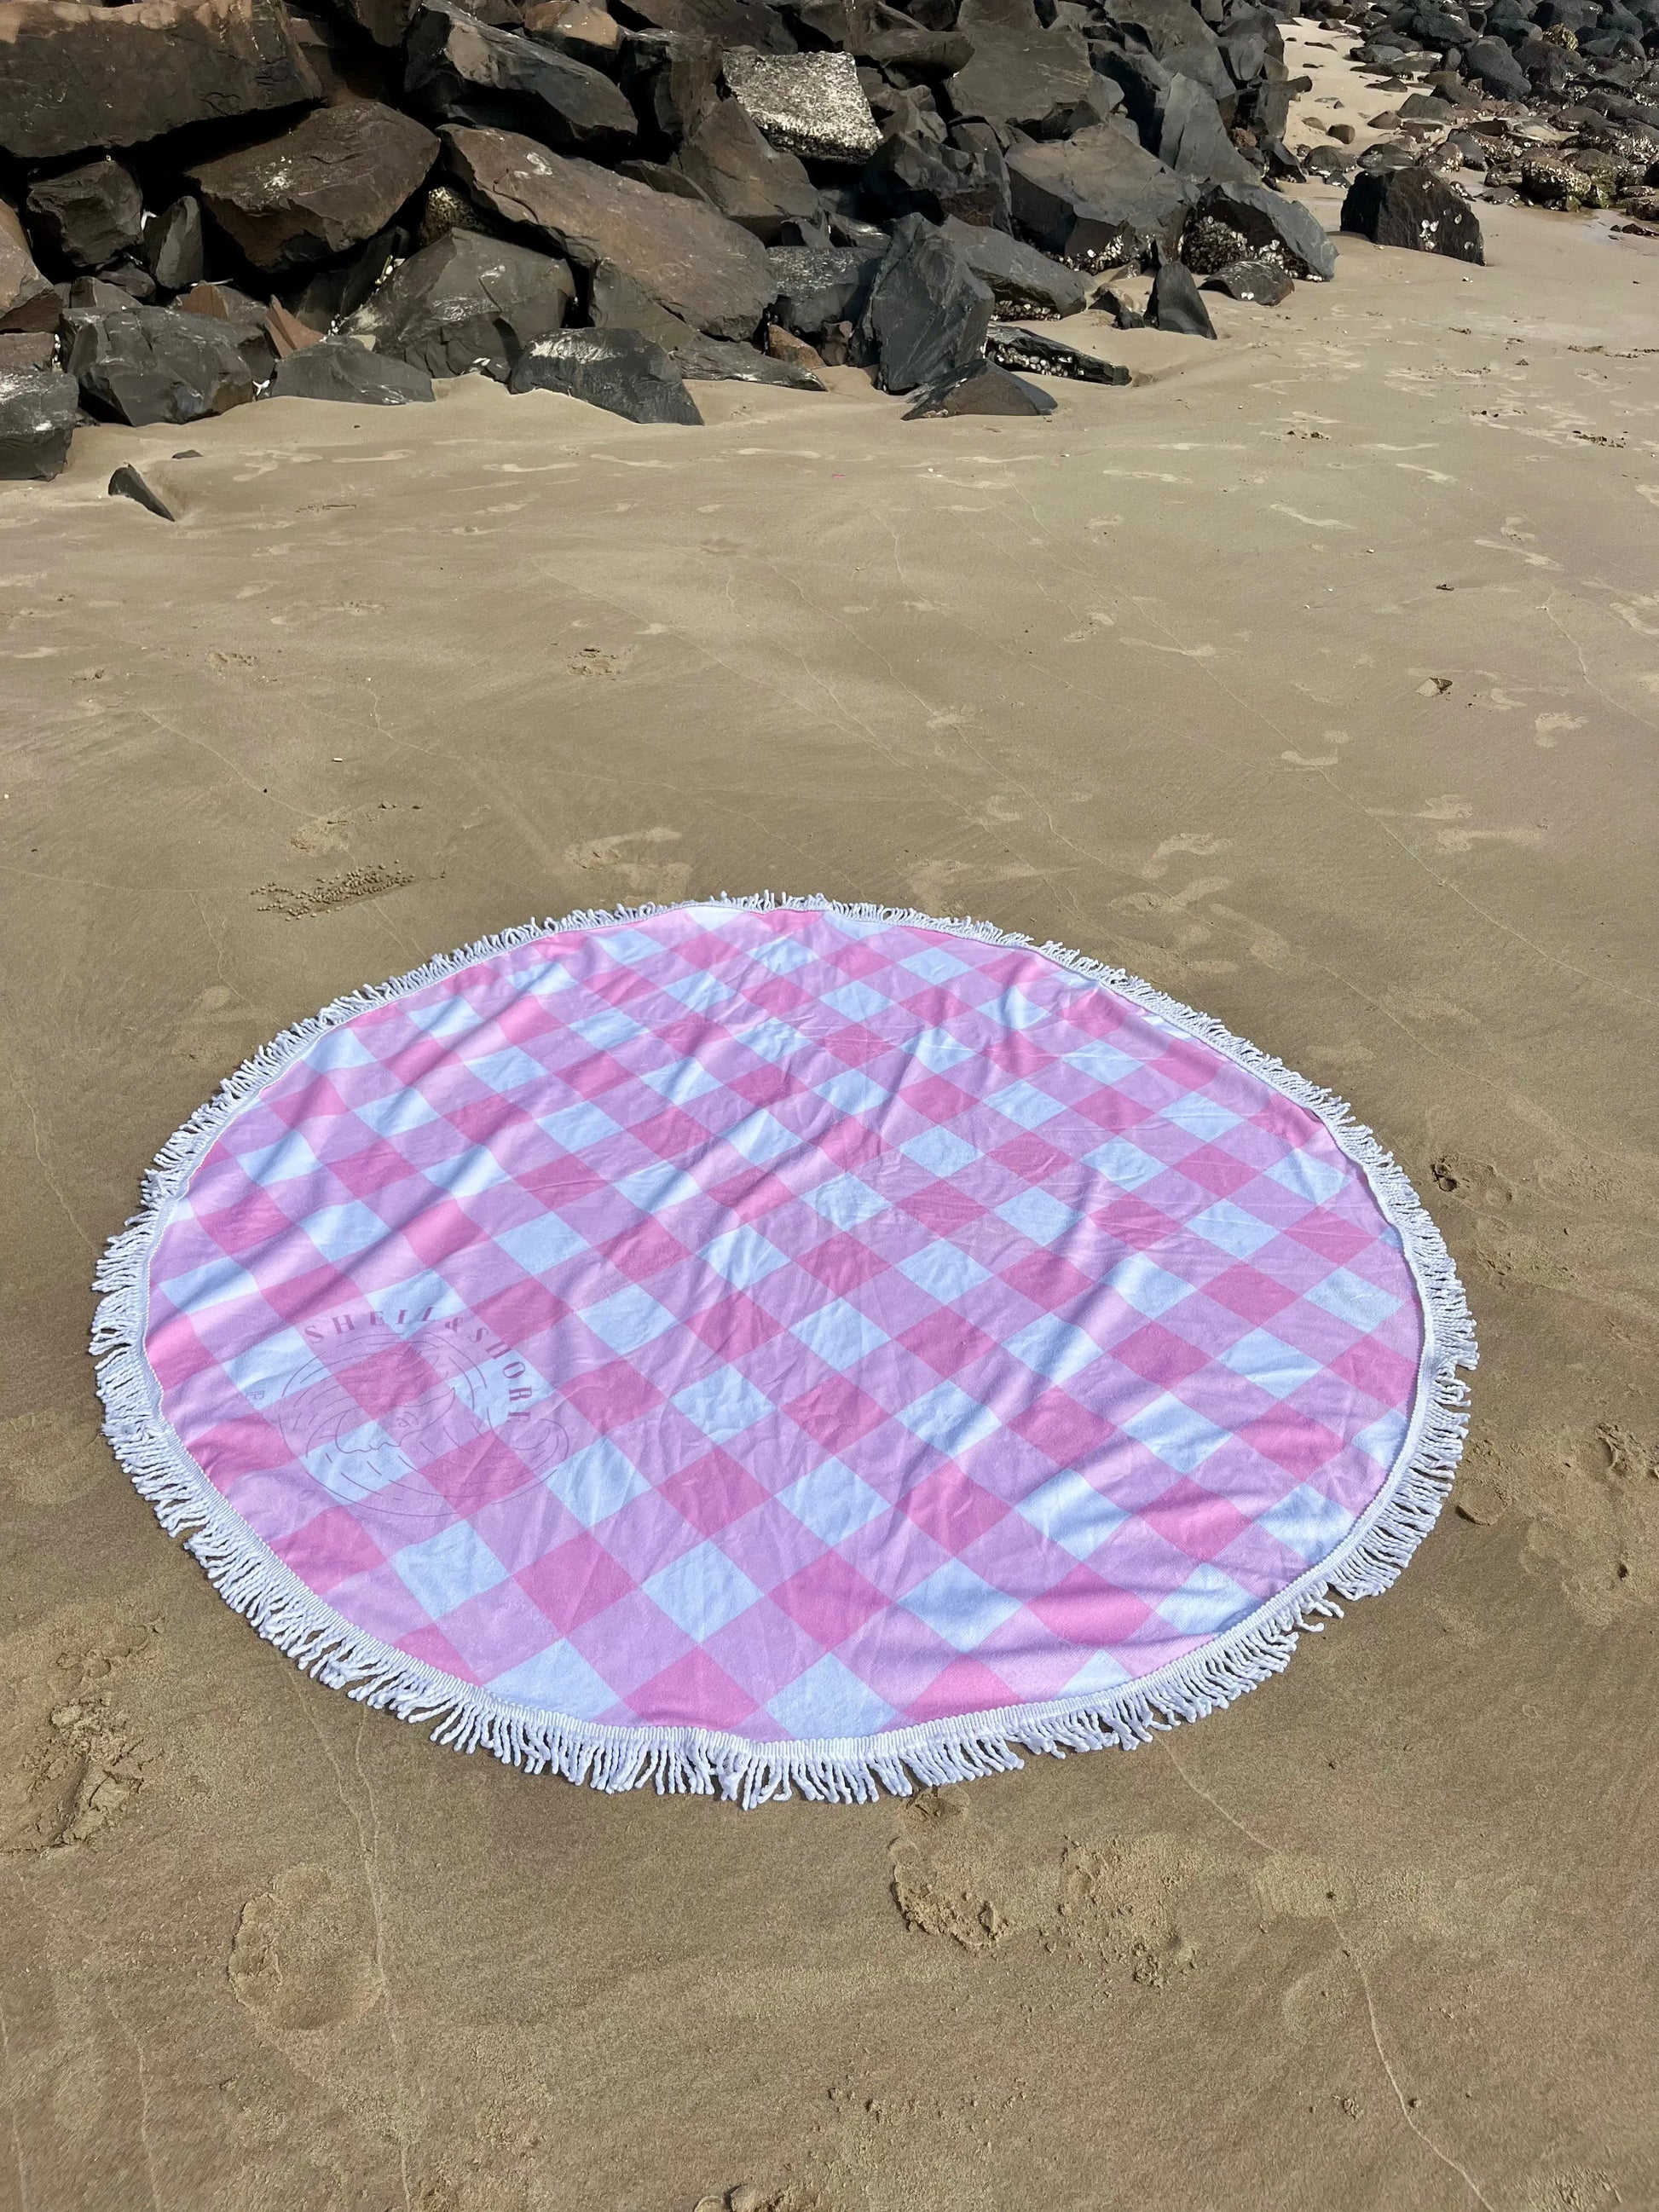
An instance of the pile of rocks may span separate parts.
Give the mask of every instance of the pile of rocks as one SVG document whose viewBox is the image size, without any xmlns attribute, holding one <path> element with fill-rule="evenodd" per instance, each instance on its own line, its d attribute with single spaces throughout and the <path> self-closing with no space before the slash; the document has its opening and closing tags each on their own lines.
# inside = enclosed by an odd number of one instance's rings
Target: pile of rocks
<svg viewBox="0 0 1659 2212">
<path fill-rule="evenodd" d="M 1372 6 L 1358 0 L 1319 0 L 1316 12 L 1325 24 L 1358 35 L 1349 52 L 1392 104 L 1372 120 L 1392 135 L 1358 155 L 1346 146 L 1321 147 L 1303 159 L 1316 173 L 1340 180 L 1358 167 L 1376 178 L 1392 169 L 1473 173 L 1487 200 L 1516 197 L 1557 209 L 1621 207 L 1638 227 L 1659 224 L 1659 0 L 1391 0 Z M 1389 196 L 1373 181 L 1360 197 L 1368 209 Z"/>
<path fill-rule="evenodd" d="M 1292 93 L 1274 11 L 1247 0 L 8 0 L 0 84 L 0 475 L 54 474 L 78 418 L 183 424 L 269 395 L 399 404 L 430 398 L 433 379 L 481 371 L 513 389 L 563 391 L 637 420 L 696 422 L 696 383 L 729 377 L 812 389 L 825 365 L 858 364 L 920 414 L 1045 410 L 1052 404 L 1019 370 L 1124 380 L 1091 354 L 1007 326 L 1080 312 L 1103 278 L 1156 264 L 1147 320 L 1206 331 L 1209 322 L 1182 261 L 1239 297 L 1264 299 L 1335 265 L 1322 226 L 1274 185 L 1295 170 L 1283 143 Z"/>
</svg>

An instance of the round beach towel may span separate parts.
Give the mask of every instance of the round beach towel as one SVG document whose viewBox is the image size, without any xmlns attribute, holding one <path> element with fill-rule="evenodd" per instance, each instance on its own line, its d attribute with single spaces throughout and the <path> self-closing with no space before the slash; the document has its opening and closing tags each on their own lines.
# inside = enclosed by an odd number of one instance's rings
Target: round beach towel
<svg viewBox="0 0 1659 2212">
<path fill-rule="evenodd" d="M 1390 1581 L 1437 1512 L 1461 1445 L 1470 1324 L 1443 1245 L 1401 1172 L 1330 1097 L 1140 981 L 981 925 L 808 901 L 705 902 L 523 928 L 332 1005 L 261 1052 L 164 1150 L 138 1217 L 106 1256 L 95 1343 L 112 1443 L 136 1482 L 234 1607 L 316 1676 L 460 1744 L 599 1785 L 848 1799 L 1018 1765 L 1019 1753 L 1130 1743 L 1222 1705 L 1286 1662 L 1299 1626 Z"/>
</svg>

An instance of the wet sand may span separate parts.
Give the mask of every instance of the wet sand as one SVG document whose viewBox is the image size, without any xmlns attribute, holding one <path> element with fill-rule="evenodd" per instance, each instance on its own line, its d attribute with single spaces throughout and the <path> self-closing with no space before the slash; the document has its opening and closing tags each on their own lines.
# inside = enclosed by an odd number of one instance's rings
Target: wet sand
<svg viewBox="0 0 1659 2212">
<path fill-rule="evenodd" d="M 1344 245 L 1340 278 L 1275 312 L 1214 301 L 1219 344 L 1091 327 L 1133 388 L 1066 387 L 1049 422 L 908 424 L 849 374 L 827 398 L 700 386 L 711 428 L 653 430 L 471 382 L 399 412 L 270 402 L 195 428 L 82 434 L 65 477 L 0 495 L 7 1181 L 3 1516 L 0 2206 L 381 2212 L 681 2212 L 742 2182 L 791 2212 L 1583 2212 L 1659 2203 L 1650 1832 L 1659 1589 L 1659 1164 L 1653 1152 L 1655 740 L 1659 701 L 1659 247 L 1590 220 L 1486 208 L 1489 269 Z M 1394 1590 L 1307 1641 L 1291 1670 L 1224 1713 L 1158 1742 L 864 1809 L 609 1798 L 453 1753 L 307 1680 L 232 1614 L 136 1496 L 101 1441 L 85 1346 L 92 1265 L 158 1145 L 252 1048 L 337 992 L 536 914 L 767 886 L 981 915 L 1138 970 L 1346 1095 L 1418 1179 L 1462 1269 L 1484 1343 L 1460 1499 Z M 177 505 L 174 526 L 104 492 L 127 460 Z"/>
</svg>

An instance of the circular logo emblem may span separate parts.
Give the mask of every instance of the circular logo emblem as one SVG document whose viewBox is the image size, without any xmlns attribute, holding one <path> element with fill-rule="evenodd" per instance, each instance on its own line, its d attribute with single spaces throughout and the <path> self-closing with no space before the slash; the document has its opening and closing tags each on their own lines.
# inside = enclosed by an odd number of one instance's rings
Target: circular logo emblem
<svg viewBox="0 0 1659 2212">
<path fill-rule="evenodd" d="M 369 1504 L 391 1516 L 441 1522 L 457 1517 L 541 1480 L 566 1455 L 569 1443 L 547 1384 L 524 1358 L 473 1316 L 419 1319 L 410 1327 L 360 1310 L 333 1315 L 303 1329 L 308 1356 L 257 1398 L 295 1459 L 338 1501 L 354 1507 Z"/>
</svg>

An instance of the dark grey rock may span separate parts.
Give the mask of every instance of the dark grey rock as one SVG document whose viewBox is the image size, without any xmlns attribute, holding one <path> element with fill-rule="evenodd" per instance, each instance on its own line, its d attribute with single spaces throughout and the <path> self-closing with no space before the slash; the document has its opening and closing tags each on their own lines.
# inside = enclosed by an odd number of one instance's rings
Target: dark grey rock
<svg viewBox="0 0 1659 2212">
<path fill-rule="evenodd" d="M 301 53 L 282 0 L 147 0 L 143 7 L 66 4 L 66 0 L 3 0 L 3 66 L 0 66 L 0 148 L 16 160 L 49 160 L 94 148 L 133 146 L 191 124 L 228 119 L 317 98 L 320 88 Z"/>
<path fill-rule="evenodd" d="M 533 343 L 520 359 L 508 387 L 516 394 L 540 389 L 563 393 L 636 422 L 700 424 L 702 419 L 672 358 L 659 346 L 634 330 L 617 328 L 568 331 Z"/>
<path fill-rule="evenodd" d="M 761 134 L 736 99 L 711 103 L 678 152 L 676 166 L 720 212 L 769 246 L 776 242 L 785 220 L 812 221 L 818 214 L 818 194 L 798 157 L 777 149 Z"/>
<path fill-rule="evenodd" d="M 853 247 L 777 247 L 768 252 L 769 268 L 777 289 L 771 311 L 772 319 L 799 336 L 811 340 L 840 320 L 857 320 L 884 254 Z"/>
<path fill-rule="evenodd" d="M 1531 98 L 1531 82 L 1506 43 L 1499 37 L 1482 37 L 1474 40 L 1464 49 L 1462 66 L 1465 75 L 1499 99 L 1525 102 Z"/>
<path fill-rule="evenodd" d="M 972 60 L 945 83 L 944 97 L 952 115 L 982 118 L 1005 131 L 1010 127 L 1037 136 L 1056 135 L 1070 125 L 1079 106 L 1091 91 L 1093 74 L 1086 45 L 1077 30 L 1059 23 L 1045 28 L 1031 0 L 961 0 L 957 27 L 973 42 Z"/>
<path fill-rule="evenodd" d="M 1261 261 L 1243 261 L 1231 264 L 1206 278 L 1203 289 L 1218 291 L 1237 301 L 1277 307 L 1294 292 L 1294 281 L 1279 267 Z"/>
<path fill-rule="evenodd" d="M 781 358 L 741 342 L 714 339 L 696 333 L 688 344 L 676 349 L 672 356 L 687 381 L 738 380 L 777 388 L 818 392 L 827 389 L 820 377 L 805 365 Z"/>
<path fill-rule="evenodd" d="M 1007 226 L 1011 216 L 1006 166 L 999 156 L 994 164 L 982 154 L 896 131 L 886 138 L 865 170 L 862 180 L 864 193 L 873 208 L 894 216 L 917 212 L 937 224 L 954 217 L 968 224 Z"/>
<path fill-rule="evenodd" d="M 990 287 L 999 313 L 1012 319 L 1024 320 L 1070 316 L 1082 311 L 1087 301 L 1087 284 L 1078 273 L 1004 232 L 952 219 L 941 225 L 942 234 L 956 249 L 969 269 Z"/>
<path fill-rule="evenodd" d="M 1067 143 L 1016 145 L 1007 161 L 1016 221 L 1045 249 L 1077 266 L 1097 268 L 1137 258 L 1150 240 L 1172 241 L 1179 231 L 1194 194 L 1192 185 L 1112 125 L 1089 127 Z"/>
<path fill-rule="evenodd" d="M 1218 101 L 1230 98 L 1235 85 L 1215 34 L 1197 8 L 1184 0 L 1103 0 L 1102 13 L 1118 30 L 1130 32 L 1171 75 L 1184 75 L 1196 81 Z"/>
<path fill-rule="evenodd" d="M 100 277 L 82 276 L 75 280 L 68 288 L 67 308 L 79 314 L 125 313 L 135 304 L 143 304 L 124 286 Z"/>
<path fill-rule="evenodd" d="M 1115 290 L 1109 289 L 1103 292 L 1097 303 L 1103 311 L 1111 314 L 1118 330 L 1140 329 L 1146 326 L 1146 318 L 1144 313 L 1134 307 Z"/>
<path fill-rule="evenodd" d="M 148 483 L 137 468 L 125 464 L 113 472 L 107 485 L 107 495 L 127 498 L 163 520 L 174 523 L 178 518 L 161 496 Z"/>
<path fill-rule="evenodd" d="M 34 242 L 58 267 L 76 271 L 97 270 L 139 245 L 143 229 L 143 204 L 139 187 L 129 171 L 113 159 L 105 158 L 36 181 L 30 188 L 25 204 Z"/>
<path fill-rule="evenodd" d="M 583 161 L 567 160 L 514 134 L 447 126 L 445 135 L 464 182 L 490 211 L 505 221 L 538 230 L 579 268 L 592 269 L 602 259 L 611 260 L 669 310 L 711 336 L 747 340 L 754 335 L 775 292 L 765 250 L 751 234 L 705 205 L 664 194 Z"/>
<path fill-rule="evenodd" d="M 188 194 L 173 203 L 145 226 L 142 249 L 146 265 L 156 285 L 169 292 L 180 292 L 202 281 L 204 272 L 203 228 L 200 204 Z"/>
<path fill-rule="evenodd" d="M 727 87 L 759 131 L 774 145 L 793 155 L 839 163 L 863 164 L 875 152 L 881 137 L 852 56 L 840 52 L 790 55 L 736 52 L 725 55 L 721 70 Z"/>
<path fill-rule="evenodd" d="M 423 182 L 440 149 L 435 137 L 414 118 L 375 102 L 356 101 L 315 111 L 276 139 L 199 164 L 188 172 L 211 216 L 257 268 L 275 273 L 298 268 L 340 254 L 374 235 Z"/>
<path fill-rule="evenodd" d="M 515 243 L 472 232 L 454 231 L 404 261 L 344 325 L 347 334 L 373 343 L 380 356 L 396 357 L 434 376 L 457 376 L 476 369 L 505 383 L 526 345 L 562 327 L 576 289 L 568 263 Z"/>
<path fill-rule="evenodd" d="M 92 411 L 134 425 L 158 422 L 185 423 L 222 413 L 253 398 L 255 380 L 228 326 L 200 316 L 167 308 L 130 307 L 123 313 L 70 315 L 65 327 L 71 332 L 65 366 L 79 382 L 83 401 Z"/>
<path fill-rule="evenodd" d="M 42 370 L 0 371 L 0 480 L 48 480 L 58 475 L 66 464 L 78 407 L 77 385 L 73 376 Z"/>
<path fill-rule="evenodd" d="M 1205 303 L 1190 271 L 1181 262 L 1165 258 L 1155 273 L 1146 317 L 1147 324 L 1162 331 L 1214 339 L 1217 335 Z"/>
<path fill-rule="evenodd" d="M 860 335 L 875 358 L 877 380 L 882 390 L 900 393 L 953 379 L 981 356 L 994 305 L 991 289 L 974 274 L 950 241 L 919 216 L 902 217 L 895 228 L 892 243 L 876 275 L 860 325 Z"/>
<path fill-rule="evenodd" d="M 1365 237 L 1380 245 L 1436 253 L 1477 264 L 1484 264 L 1483 238 L 1479 221 L 1468 202 L 1444 179 L 1425 169 L 1414 167 L 1383 173 L 1364 173 L 1356 177 L 1343 203 L 1341 228 Z"/>
<path fill-rule="evenodd" d="M 903 417 L 904 421 L 972 415 L 1038 417 L 1054 413 L 1057 404 L 1052 396 L 1004 368 L 980 360 L 950 377 L 923 387 Z"/>
<path fill-rule="evenodd" d="M 638 133 L 634 111 L 613 82 L 600 71 L 530 37 L 489 27 L 458 6 L 429 0 L 414 17 L 406 45 L 404 88 L 411 105 L 427 118 L 526 132 L 550 145 L 573 152 L 609 151 L 625 147 Z"/>
<path fill-rule="evenodd" d="M 432 379 L 422 370 L 392 356 L 383 356 L 345 337 L 334 337 L 305 347 L 279 362 L 266 392 L 269 398 L 296 398 L 362 405 L 398 405 L 433 400 Z"/>
<path fill-rule="evenodd" d="M 374 234 L 345 258 L 290 281 L 283 292 L 284 303 L 298 320 L 325 332 L 337 320 L 355 313 L 387 276 L 394 263 L 415 243 L 402 226 L 394 224 Z M 488 222 L 481 221 L 477 228 L 488 231 Z"/>
<path fill-rule="evenodd" d="M 1245 185 L 1256 185 L 1260 175 L 1231 143 L 1214 98 L 1189 76 L 1173 76 L 1163 102 L 1159 122 L 1158 156 L 1167 166 L 1197 182 L 1231 181 Z"/>
<path fill-rule="evenodd" d="M 1211 227 L 1212 234 L 1206 241 L 1203 267 L 1184 243 L 1182 258 L 1201 275 L 1243 258 L 1269 260 L 1295 276 L 1328 281 L 1336 272 L 1336 248 L 1316 216 L 1300 203 L 1262 186 L 1221 184 L 1206 192 L 1200 201 L 1195 217 Z"/>
<path fill-rule="evenodd" d="M 1115 386 L 1128 385 L 1131 380 L 1128 370 L 1059 340 L 1008 325 L 993 323 L 987 337 L 986 360 L 1007 369 Z"/>
</svg>

